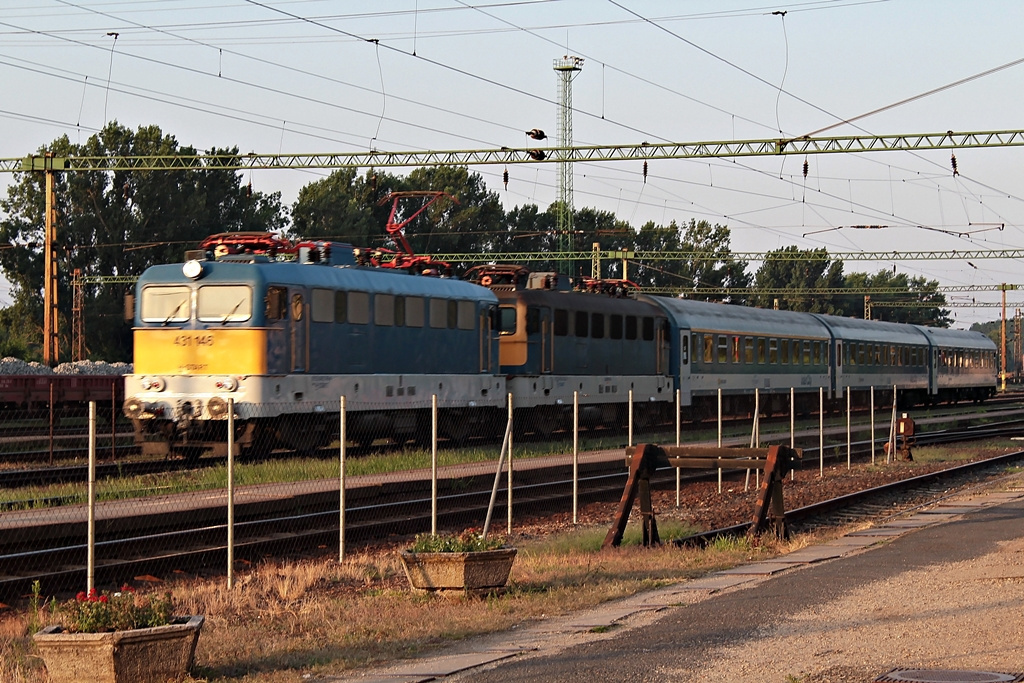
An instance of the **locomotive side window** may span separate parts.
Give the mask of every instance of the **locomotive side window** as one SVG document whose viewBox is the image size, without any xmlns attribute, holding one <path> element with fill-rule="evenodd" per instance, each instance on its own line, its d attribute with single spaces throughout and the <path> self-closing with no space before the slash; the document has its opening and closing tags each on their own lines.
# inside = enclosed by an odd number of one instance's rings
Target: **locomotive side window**
<svg viewBox="0 0 1024 683">
<path fill-rule="evenodd" d="M 586 312 L 580 311 L 575 312 L 575 322 L 574 331 L 576 337 L 587 337 L 589 333 L 588 328 L 589 316 Z"/>
<path fill-rule="evenodd" d="M 324 322 L 329 323 L 334 322 L 335 292 L 331 290 L 314 288 L 311 293 L 311 318 L 313 322 Z"/>
<path fill-rule="evenodd" d="M 394 317 L 394 322 L 395 326 L 404 326 L 406 314 L 406 298 L 403 296 L 395 296 Z"/>
<path fill-rule="evenodd" d="M 447 327 L 447 300 L 432 298 L 429 301 L 429 323 L 431 328 L 438 329 L 443 329 Z M 503 323 L 501 327 L 503 332 L 508 329 Z"/>
<path fill-rule="evenodd" d="M 592 314 L 591 327 L 591 336 L 596 339 L 604 338 L 605 317 L 604 314 L 598 313 Z"/>
<path fill-rule="evenodd" d="M 266 310 L 265 315 L 268 320 L 278 320 L 285 319 L 287 315 L 286 301 L 287 299 L 287 289 L 282 287 L 268 287 L 266 299 Z"/>
<path fill-rule="evenodd" d="M 208 285 L 199 288 L 197 299 L 197 317 L 200 322 L 214 322 L 218 323 L 250 320 L 252 312 L 252 298 L 251 287 L 244 285 Z"/>
<path fill-rule="evenodd" d="M 458 321 L 458 302 L 450 299 L 447 303 L 447 325 L 448 329 L 456 329 Z"/>
<path fill-rule="evenodd" d="M 609 319 L 609 338 L 616 340 L 622 339 L 623 333 L 623 316 L 619 314 L 612 314 Z"/>
<path fill-rule="evenodd" d="M 334 320 L 339 323 L 345 323 L 347 320 L 347 292 L 339 291 L 335 292 L 334 303 Z"/>
<path fill-rule="evenodd" d="M 637 318 L 636 316 L 628 315 L 625 319 L 625 338 L 628 340 L 636 340 L 638 331 Z"/>
<path fill-rule="evenodd" d="M 191 289 L 186 286 L 147 286 L 143 288 L 141 303 L 141 319 L 145 322 L 157 322 L 166 324 L 173 322 L 184 322 L 189 320 L 191 316 Z"/>
<path fill-rule="evenodd" d="M 374 324 L 378 326 L 393 326 L 395 321 L 395 298 L 393 295 L 381 294 L 376 294 L 374 298 Z"/>
<path fill-rule="evenodd" d="M 370 319 L 370 305 L 369 294 L 365 292 L 352 291 L 348 293 L 348 322 L 354 324 L 368 324 Z"/>
<path fill-rule="evenodd" d="M 499 309 L 500 322 L 499 327 L 501 335 L 512 335 L 516 333 L 517 319 L 516 308 L 513 306 L 501 306 Z"/>
<path fill-rule="evenodd" d="M 474 301 L 458 301 L 457 325 L 458 329 L 465 330 L 471 330 L 475 329 L 476 314 L 475 310 L 476 306 Z"/>
<path fill-rule="evenodd" d="M 405 297 L 405 326 L 419 328 L 423 328 L 425 319 L 424 308 L 424 299 L 421 297 Z"/>
<path fill-rule="evenodd" d="M 654 319 L 650 317 L 644 317 L 642 323 L 642 333 L 644 341 L 654 341 Z"/>
<path fill-rule="evenodd" d="M 526 321 L 526 335 L 532 335 L 537 334 L 540 330 L 540 309 L 537 307 L 531 306 L 527 308 Z"/>
<path fill-rule="evenodd" d="M 563 309 L 556 309 L 554 312 L 554 334 L 557 336 L 568 336 L 568 312 Z"/>
</svg>

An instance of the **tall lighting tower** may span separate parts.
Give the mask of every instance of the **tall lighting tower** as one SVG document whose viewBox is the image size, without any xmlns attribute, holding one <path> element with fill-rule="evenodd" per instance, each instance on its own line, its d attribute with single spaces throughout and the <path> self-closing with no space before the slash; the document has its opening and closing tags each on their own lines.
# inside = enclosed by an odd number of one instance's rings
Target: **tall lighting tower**
<svg viewBox="0 0 1024 683">
<path fill-rule="evenodd" d="M 553 67 L 559 76 L 559 91 L 560 113 L 558 124 L 558 143 L 561 148 L 568 149 L 573 145 L 572 124 L 572 103 L 571 84 L 573 79 L 583 66 L 584 58 L 573 56 L 565 56 L 554 60 Z M 563 251 L 571 251 L 573 247 L 573 174 L 572 163 L 567 152 L 559 164 L 559 193 L 556 211 L 559 240 L 559 248 Z"/>
</svg>

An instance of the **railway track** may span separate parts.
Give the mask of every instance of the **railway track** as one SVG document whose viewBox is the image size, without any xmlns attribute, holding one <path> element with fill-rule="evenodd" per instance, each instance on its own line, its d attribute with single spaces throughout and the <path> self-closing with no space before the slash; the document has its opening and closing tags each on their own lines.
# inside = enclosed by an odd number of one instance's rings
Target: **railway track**
<svg viewBox="0 0 1024 683">
<path fill-rule="evenodd" d="M 223 573 L 226 556 L 226 492 L 209 490 L 194 497 L 180 494 L 105 503 L 97 522 L 96 584 L 121 583 L 140 574 L 160 575 L 178 571 Z M 248 488 L 235 502 L 235 558 L 253 561 L 268 555 L 302 555 L 337 546 L 339 521 L 337 480 L 290 485 L 262 485 Z M 86 515 L 82 505 L 10 513 L 0 541 L 0 598 L 26 594 L 33 581 L 39 580 L 48 594 L 82 587 L 86 578 Z M 892 513 L 903 506 L 918 505 L 1000 471 L 1009 463 L 1024 460 L 1024 451 L 928 474 L 790 511 L 786 517 L 795 528 L 809 528 Z M 407 535 L 430 529 L 430 479 L 392 478 L 365 481 L 346 490 L 346 539 L 351 544 L 375 541 L 393 535 Z M 465 475 L 440 481 L 439 525 L 479 525 L 487 505 L 493 479 L 492 462 L 466 467 Z M 571 466 L 563 462 L 515 471 L 515 507 L 533 515 L 568 509 L 571 499 Z M 626 478 L 622 458 L 616 458 L 580 465 L 580 501 L 616 501 Z M 699 543 L 721 534 L 745 532 L 746 523 L 694 536 L 687 541 Z M 975 428 L 964 433 L 947 433 L 944 438 L 978 438 L 983 433 Z M 655 481 L 665 485 L 674 480 L 673 471 L 663 471 Z M 861 443 L 859 449 L 865 453 L 869 444 Z"/>
</svg>

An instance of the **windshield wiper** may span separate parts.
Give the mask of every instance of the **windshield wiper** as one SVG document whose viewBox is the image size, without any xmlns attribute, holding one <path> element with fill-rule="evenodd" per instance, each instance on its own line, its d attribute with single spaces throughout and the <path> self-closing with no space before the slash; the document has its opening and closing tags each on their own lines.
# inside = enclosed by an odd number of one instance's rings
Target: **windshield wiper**
<svg viewBox="0 0 1024 683">
<path fill-rule="evenodd" d="M 224 325 L 239 308 L 242 304 L 246 302 L 247 298 L 243 297 L 222 319 L 218 324 Z"/>
<path fill-rule="evenodd" d="M 162 325 L 164 326 L 168 325 L 171 321 L 178 313 L 180 311 L 187 301 L 187 299 L 182 299 L 177 306 L 171 313 L 163 322 Z"/>
</svg>

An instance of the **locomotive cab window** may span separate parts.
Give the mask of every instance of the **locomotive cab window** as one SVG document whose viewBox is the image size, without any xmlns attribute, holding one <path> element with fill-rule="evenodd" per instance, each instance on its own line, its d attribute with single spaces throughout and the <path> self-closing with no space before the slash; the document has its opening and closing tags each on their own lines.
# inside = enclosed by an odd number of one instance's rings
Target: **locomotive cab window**
<svg viewBox="0 0 1024 683">
<path fill-rule="evenodd" d="M 157 322 L 165 324 L 175 322 L 187 322 L 191 316 L 191 289 L 187 286 L 145 286 L 142 292 L 140 315 L 143 322 Z"/>
<path fill-rule="evenodd" d="M 517 314 L 515 306 L 500 306 L 499 311 L 499 327 L 501 335 L 514 335 L 516 331 L 517 321 Z"/>
<path fill-rule="evenodd" d="M 283 287 L 277 287 L 273 286 L 268 288 L 265 302 L 266 306 L 265 316 L 269 320 L 281 320 L 287 318 L 287 289 Z"/>
<path fill-rule="evenodd" d="M 526 331 L 527 335 L 533 335 L 540 332 L 541 322 L 541 313 L 539 308 L 531 306 L 527 308 L 526 321 Z"/>
<path fill-rule="evenodd" d="M 252 298 L 251 287 L 244 285 L 208 285 L 199 288 L 197 299 L 197 316 L 199 321 L 220 323 L 244 321 L 251 319 L 252 309 Z"/>
</svg>

